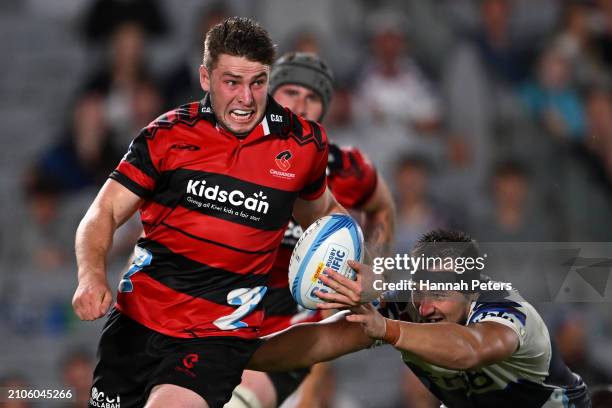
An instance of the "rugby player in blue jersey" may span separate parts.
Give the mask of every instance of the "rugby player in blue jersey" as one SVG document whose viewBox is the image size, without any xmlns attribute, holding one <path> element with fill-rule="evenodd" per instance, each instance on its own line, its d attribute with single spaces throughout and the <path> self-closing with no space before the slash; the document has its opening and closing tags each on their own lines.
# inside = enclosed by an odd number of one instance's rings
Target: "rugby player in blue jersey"
<svg viewBox="0 0 612 408">
<path fill-rule="evenodd" d="M 320 294 L 328 303 L 325 307 L 350 306 L 350 313 L 343 312 L 323 322 L 295 326 L 267 340 L 252 358 L 248 368 L 262 370 L 287 370 L 333 359 L 345 354 L 377 345 L 389 344 L 399 351 L 404 362 L 442 403 L 449 408 L 486 407 L 546 407 L 567 407 L 582 408 L 591 406 L 587 387 L 579 376 L 568 369 L 554 349 L 546 326 L 537 311 L 516 292 L 440 291 L 427 291 L 413 292 L 411 302 L 384 302 L 377 308 L 368 303 L 361 304 L 361 289 L 359 284 L 328 271 L 328 277 L 323 277 L 324 282 L 339 293 L 333 294 Z M 438 230 L 424 235 L 412 250 L 412 256 L 439 256 L 455 258 L 465 256 L 466 247 L 473 257 L 479 256 L 476 244 L 467 234 Z M 450 270 L 426 270 L 417 272 L 417 279 L 437 277 L 450 273 L 461 279 L 459 275 Z M 359 274 L 368 272 L 366 265 L 352 263 Z M 459 247 L 451 243 L 463 243 Z"/>
</svg>

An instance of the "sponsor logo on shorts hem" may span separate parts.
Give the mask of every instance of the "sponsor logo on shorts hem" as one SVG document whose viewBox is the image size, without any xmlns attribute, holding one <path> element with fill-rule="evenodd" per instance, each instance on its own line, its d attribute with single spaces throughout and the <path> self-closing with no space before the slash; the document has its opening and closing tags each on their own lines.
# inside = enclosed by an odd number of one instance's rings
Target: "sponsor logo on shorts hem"
<svg viewBox="0 0 612 408">
<path fill-rule="evenodd" d="M 114 396 L 107 395 L 102 391 L 98 390 L 96 387 L 92 387 L 89 403 L 91 406 L 99 408 L 120 408 L 120 397 L 118 394 Z"/>
</svg>

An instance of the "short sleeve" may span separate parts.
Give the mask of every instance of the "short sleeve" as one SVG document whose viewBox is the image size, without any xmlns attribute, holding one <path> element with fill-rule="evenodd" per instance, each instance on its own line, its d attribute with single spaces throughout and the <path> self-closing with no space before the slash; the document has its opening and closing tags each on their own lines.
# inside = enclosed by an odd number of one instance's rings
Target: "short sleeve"
<svg viewBox="0 0 612 408">
<path fill-rule="evenodd" d="M 321 126 L 314 122 L 308 121 L 313 137 L 317 139 L 320 142 L 312 145 L 321 146 L 321 148 L 317 148 L 312 161 L 313 165 L 311 168 L 310 176 L 299 194 L 299 197 L 306 200 L 314 200 L 320 197 L 325 191 L 327 184 L 327 180 L 326 171 L 328 159 L 328 147 L 327 138 L 324 130 Z"/>
<path fill-rule="evenodd" d="M 476 323 L 491 322 L 498 323 L 510 328 L 516 333 L 519 338 L 520 346 L 522 346 L 526 337 L 526 332 L 525 328 L 526 322 L 526 314 L 522 311 L 522 307 L 519 303 L 513 302 L 503 302 L 501 303 L 485 303 L 477 304 L 474 309 L 468 320 L 468 324 Z"/>
<path fill-rule="evenodd" d="M 159 173 L 155 166 L 151 157 L 150 148 L 149 144 L 152 139 L 146 136 L 146 130 L 143 130 L 131 143 L 126 153 L 118 165 L 109 177 L 118 182 L 140 197 L 147 198 L 152 195 L 159 177 Z"/>
<path fill-rule="evenodd" d="M 348 208 L 358 208 L 366 204 L 372 198 L 377 186 L 377 173 L 375 168 L 368 158 L 358 149 L 353 147 L 339 147 L 330 143 L 329 150 L 329 167 L 328 184 L 333 194 L 341 205 Z"/>
</svg>

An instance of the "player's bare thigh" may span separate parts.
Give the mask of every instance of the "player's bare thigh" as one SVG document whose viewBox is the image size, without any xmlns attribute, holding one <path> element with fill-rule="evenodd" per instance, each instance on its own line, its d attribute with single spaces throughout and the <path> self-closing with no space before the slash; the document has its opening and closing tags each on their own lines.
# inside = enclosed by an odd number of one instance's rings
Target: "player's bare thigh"
<svg viewBox="0 0 612 408">
<path fill-rule="evenodd" d="M 169 407 L 192 408 L 209 408 L 209 407 L 205 400 L 199 395 L 193 391 L 173 384 L 161 384 L 154 386 L 150 393 L 145 408 L 165 408 Z"/>
</svg>

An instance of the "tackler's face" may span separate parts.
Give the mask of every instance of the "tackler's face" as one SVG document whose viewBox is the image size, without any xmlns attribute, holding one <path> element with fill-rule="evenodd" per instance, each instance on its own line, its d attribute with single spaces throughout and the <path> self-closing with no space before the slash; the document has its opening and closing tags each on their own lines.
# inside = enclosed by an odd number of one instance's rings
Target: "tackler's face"
<svg viewBox="0 0 612 408">
<path fill-rule="evenodd" d="M 412 291 L 412 301 L 420 316 L 424 320 L 430 323 L 446 322 L 464 324 L 468 316 L 471 303 L 474 299 L 474 295 L 464 293 L 457 290 L 441 290 L 440 285 L 446 283 L 454 281 L 458 273 L 451 270 L 441 269 L 439 270 L 418 271 L 415 275 L 416 290 Z"/>
<path fill-rule="evenodd" d="M 456 291 L 432 290 L 417 290 L 412 293 L 413 299 L 413 303 L 418 311 L 419 315 L 427 322 L 431 323 L 446 322 L 464 324 L 467 317 L 471 300 L 460 292 Z"/>
<path fill-rule="evenodd" d="M 308 87 L 296 84 L 282 84 L 274 92 L 273 97 L 279 104 L 289 109 L 293 112 L 303 117 L 308 120 L 315 121 L 320 121 L 323 113 L 323 101 L 319 94 Z"/>
<path fill-rule="evenodd" d="M 270 66 L 242 57 L 221 54 L 211 72 L 203 66 L 200 67 L 200 80 L 202 88 L 210 93 L 211 102 L 216 118 L 222 126 L 237 136 L 244 136 L 251 132 L 261 120 L 265 112 L 266 107 Z"/>
</svg>

